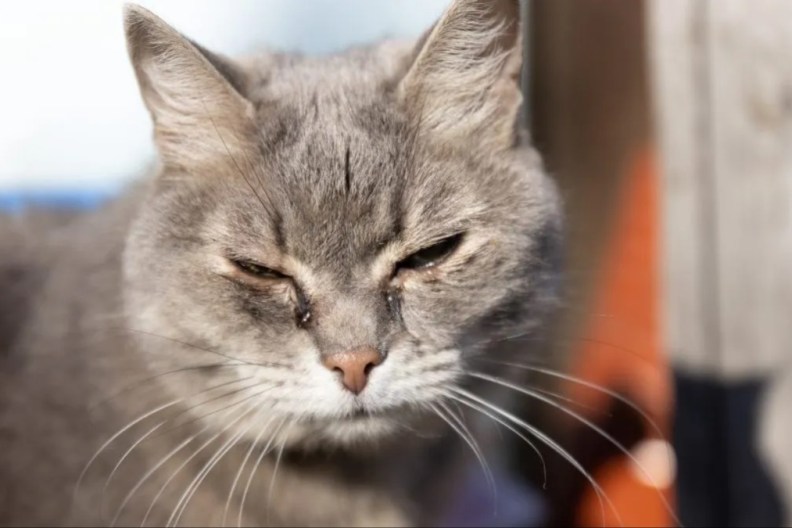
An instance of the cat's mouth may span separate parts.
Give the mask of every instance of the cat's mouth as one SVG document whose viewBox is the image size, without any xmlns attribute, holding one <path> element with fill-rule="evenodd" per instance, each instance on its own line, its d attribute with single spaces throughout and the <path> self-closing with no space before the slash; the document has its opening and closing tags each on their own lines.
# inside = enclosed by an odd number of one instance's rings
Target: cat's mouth
<svg viewBox="0 0 792 528">
<path fill-rule="evenodd" d="M 342 419 L 350 421 L 355 421 L 372 418 L 372 413 L 365 409 L 357 409 L 347 416 Z"/>
<path fill-rule="evenodd" d="M 340 417 L 337 421 L 343 424 L 357 424 L 395 420 L 406 417 L 406 412 L 404 408 L 394 408 L 390 409 L 373 411 L 365 409 L 358 409 L 347 415 Z"/>
<path fill-rule="evenodd" d="M 368 422 L 387 420 L 403 414 L 404 409 L 397 407 L 373 410 L 362 407 L 357 408 L 340 416 L 328 417 L 318 416 L 311 418 L 305 421 L 318 425 L 341 424 L 362 424 Z"/>
<path fill-rule="evenodd" d="M 302 445 L 307 448 L 314 444 L 323 445 L 326 441 L 339 446 L 361 445 L 370 440 L 378 440 L 398 434 L 432 431 L 432 422 L 426 423 L 427 414 L 411 405 L 399 405 L 390 407 L 372 409 L 363 407 L 358 407 L 342 414 L 302 416 L 294 430 L 294 445 Z"/>
<path fill-rule="evenodd" d="M 388 410 L 382 410 L 374 411 L 363 408 L 358 408 L 353 411 L 334 420 L 341 423 L 359 423 L 388 417 L 393 415 L 396 411 L 396 409 Z"/>
</svg>

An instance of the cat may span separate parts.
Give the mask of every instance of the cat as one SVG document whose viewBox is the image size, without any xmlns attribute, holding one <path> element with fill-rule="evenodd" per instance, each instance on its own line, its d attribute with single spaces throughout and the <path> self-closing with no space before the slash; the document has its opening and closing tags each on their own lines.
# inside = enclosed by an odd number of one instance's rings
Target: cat
<svg viewBox="0 0 792 528">
<path fill-rule="evenodd" d="M 149 173 L 100 210 L 48 223 L 6 216 L 0 228 L 0 525 L 409 525 L 437 523 L 459 473 L 459 455 L 473 434 L 450 403 L 498 418 L 479 372 L 500 372 L 493 363 L 511 348 L 528 355 L 519 337 L 539 334 L 557 296 L 562 225 L 559 196 L 521 124 L 519 0 L 454 0 L 437 23 L 415 42 L 387 41 L 321 59 L 273 52 L 232 60 L 202 48 L 141 7 L 125 6 L 125 28 L 129 53 L 143 99 L 153 121 L 159 160 Z"/>
</svg>

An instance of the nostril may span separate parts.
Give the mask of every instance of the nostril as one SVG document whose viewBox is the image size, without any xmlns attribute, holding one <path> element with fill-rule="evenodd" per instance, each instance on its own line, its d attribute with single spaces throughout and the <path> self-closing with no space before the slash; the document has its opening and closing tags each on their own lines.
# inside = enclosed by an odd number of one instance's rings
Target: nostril
<svg viewBox="0 0 792 528">
<path fill-rule="evenodd" d="M 364 368 L 364 375 L 367 377 L 376 365 L 372 362 L 369 362 Z"/>
</svg>

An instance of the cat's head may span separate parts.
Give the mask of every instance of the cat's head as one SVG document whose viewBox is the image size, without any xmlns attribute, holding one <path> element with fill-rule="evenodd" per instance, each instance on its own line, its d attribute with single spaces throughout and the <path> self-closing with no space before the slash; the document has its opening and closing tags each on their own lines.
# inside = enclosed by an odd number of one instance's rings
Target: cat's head
<svg viewBox="0 0 792 528">
<path fill-rule="evenodd" d="M 128 239 L 125 266 L 127 321 L 154 373 L 186 368 L 177 376 L 162 376 L 163 384 L 186 402 L 215 399 L 195 412 L 212 409 L 209 420 L 221 427 L 232 413 L 250 411 L 250 435 L 261 429 L 291 431 L 290 437 L 334 442 L 366 438 L 394 431 L 413 412 L 427 409 L 466 377 L 467 359 L 505 336 L 529 330 L 542 310 L 553 273 L 558 219 L 557 196 L 532 150 L 523 143 L 518 121 L 520 52 L 518 0 L 457 0 L 418 44 L 388 43 L 320 59 L 270 54 L 235 63 L 204 50 L 140 7 L 127 8 L 126 24 L 130 54 L 147 107 L 153 118 L 162 167 Z"/>
</svg>

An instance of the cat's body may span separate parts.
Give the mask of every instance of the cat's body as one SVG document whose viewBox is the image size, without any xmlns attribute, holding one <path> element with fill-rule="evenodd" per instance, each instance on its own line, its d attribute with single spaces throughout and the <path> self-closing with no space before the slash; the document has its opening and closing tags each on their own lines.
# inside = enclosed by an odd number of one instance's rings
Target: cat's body
<svg viewBox="0 0 792 528">
<path fill-rule="evenodd" d="M 268 55 L 236 65 L 191 44 L 146 11 L 132 8 L 126 17 L 130 50 L 144 97 L 154 119 L 162 165 L 103 210 L 39 229 L 17 219 L 0 220 L 0 491 L 0 524 L 141 524 L 234 524 L 244 496 L 243 525 L 401 525 L 436 521 L 458 470 L 459 431 L 446 401 L 467 398 L 469 361 L 535 329 L 553 296 L 559 218 L 556 192 L 514 123 L 520 102 L 512 53 L 519 48 L 516 1 L 458 0 L 434 30 L 417 45 L 386 43 L 324 60 Z M 217 463 L 189 496 L 208 461 Z M 190 497 L 182 516 L 175 506 Z"/>
</svg>

